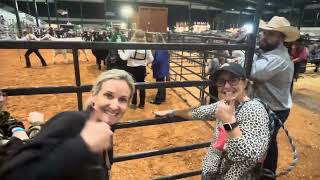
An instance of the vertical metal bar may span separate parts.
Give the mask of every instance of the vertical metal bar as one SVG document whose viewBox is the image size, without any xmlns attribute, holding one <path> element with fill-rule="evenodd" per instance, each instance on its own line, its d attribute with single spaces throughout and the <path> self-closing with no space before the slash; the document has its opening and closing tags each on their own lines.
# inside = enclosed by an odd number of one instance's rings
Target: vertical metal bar
<svg viewBox="0 0 320 180">
<path fill-rule="evenodd" d="M 207 26 L 210 25 L 210 28 L 208 30 L 212 29 L 211 28 L 210 19 L 209 10 L 209 6 L 207 6 L 206 14 L 207 22 Z"/>
<path fill-rule="evenodd" d="M 106 12 L 108 11 L 107 7 L 108 5 L 107 4 L 107 0 L 104 0 L 104 16 L 106 27 L 107 25 L 107 19 Z"/>
<path fill-rule="evenodd" d="M 34 8 L 35 8 L 36 18 L 36 24 L 38 28 L 39 26 L 38 13 L 36 0 L 33 0 Z"/>
<path fill-rule="evenodd" d="M 189 30 L 190 32 L 192 27 L 191 23 L 192 19 L 191 21 L 191 3 L 189 0 L 188 13 L 188 22 Z"/>
<path fill-rule="evenodd" d="M 240 28 L 241 24 L 240 20 L 241 22 L 241 18 L 243 11 L 241 8 L 239 15 L 237 25 L 238 28 Z"/>
<path fill-rule="evenodd" d="M 289 18 L 290 22 L 293 22 L 293 13 L 295 4 L 295 0 L 291 0 L 291 4 Z"/>
<path fill-rule="evenodd" d="M 171 41 L 171 35 L 170 31 L 166 34 L 168 34 L 168 43 L 172 42 Z"/>
<path fill-rule="evenodd" d="M 182 79 L 182 75 L 183 65 L 184 55 L 184 51 L 182 51 L 181 63 L 180 70 L 180 82 Z"/>
<path fill-rule="evenodd" d="M 80 0 L 80 11 L 81 21 L 81 25 L 83 31 L 83 6 L 82 2 L 83 4 L 82 0 Z"/>
<path fill-rule="evenodd" d="M 249 35 L 248 41 L 249 45 L 249 49 L 246 51 L 245 56 L 245 68 L 247 77 L 249 77 L 251 72 L 252 65 L 254 54 L 256 43 L 256 39 L 258 32 L 260 18 L 262 13 L 264 9 L 265 0 L 259 0 L 258 3 L 258 5 L 255 13 L 254 24 L 254 31 L 253 33 Z"/>
<path fill-rule="evenodd" d="M 29 0 L 26 0 L 27 10 L 29 15 L 31 15 L 30 5 L 29 4 Z"/>
<path fill-rule="evenodd" d="M 76 86 L 79 87 L 81 86 L 81 82 L 79 66 L 78 53 L 78 49 L 74 48 L 73 51 L 74 68 L 75 78 L 76 82 Z M 79 88 L 77 91 L 78 108 L 79 111 L 83 110 L 82 95 L 82 93 Z"/>
<path fill-rule="evenodd" d="M 317 27 L 318 22 L 319 18 L 320 12 L 318 12 L 316 18 L 314 25 L 314 27 Z"/>
<path fill-rule="evenodd" d="M 51 21 L 50 8 L 48 0 L 46 0 L 47 10 L 48 20 L 49 28 L 51 25 Z"/>
<path fill-rule="evenodd" d="M 18 37 L 21 38 L 22 34 L 21 21 L 20 23 L 19 9 L 18 5 L 17 0 L 15 0 L 15 13 L 17 22 L 18 32 Z"/>
<path fill-rule="evenodd" d="M 303 27 L 304 17 L 304 12 L 305 4 L 303 4 L 300 9 L 300 13 L 298 25 L 298 29 L 300 30 L 301 24 Z"/>
<path fill-rule="evenodd" d="M 58 30 L 60 30 L 59 26 L 59 22 L 57 8 L 57 0 L 54 0 L 55 9 L 56 23 L 58 27 Z"/>
<path fill-rule="evenodd" d="M 203 62 L 202 60 L 201 69 L 201 74 L 202 80 L 206 79 L 206 71 L 205 73 L 206 64 L 208 57 L 208 51 L 206 51 L 208 50 L 204 51 Z M 205 86 L 200 86 L 200 99 L 201 105 L 204 105 L 205 103 L 205 95 L 204 97 L 205 91 L 204 93 L 205 89 Z"/>
</svg>

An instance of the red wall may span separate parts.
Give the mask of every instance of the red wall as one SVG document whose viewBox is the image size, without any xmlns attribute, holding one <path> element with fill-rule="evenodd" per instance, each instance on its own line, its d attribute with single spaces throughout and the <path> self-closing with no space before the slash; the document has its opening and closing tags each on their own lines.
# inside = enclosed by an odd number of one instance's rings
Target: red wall
<svg viewBox="0 0 320 180">
<path fill-rule="evenodd" d="M 136 20 L 137 20 L 137 28 L 140 29 L 141 29 L 147 32 L 166 32 L 168 24 L 168 8 L 162 7 L 154 7 L 140 6 Z"/>
</svg>

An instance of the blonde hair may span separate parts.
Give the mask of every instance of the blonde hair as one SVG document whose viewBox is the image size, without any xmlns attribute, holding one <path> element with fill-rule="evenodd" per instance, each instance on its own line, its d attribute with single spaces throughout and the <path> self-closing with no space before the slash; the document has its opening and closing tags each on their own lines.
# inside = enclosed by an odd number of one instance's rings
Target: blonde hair
<svg viewBox="0 0 320 180">
<path fill-rule="evenodd" d="M 134 80 L 132 76 L 127 72 L 123 70 L 116 69 L 112 69 L 104 72 L 101 74 L 99 76 L 96 80 L 92 88 L 91 92 L 95 95 L 99 93 L 101 91 L 103 83 L 109 80 L 122 80 L 126 81 L 131 91 L 129 101 L 127 102 L 130 102 L 133 96 L 133 94 L 135 90 Z M 91 99 L 90 97 L 87 103 L 87 107 L 92 104 Z"/>
<path fill-rule="evenodd" d="M 165 43 L 166 42 L 161 33 L 157 32 L 157 34 L 156 32 L 154 36 L 155 38 L 155 42 L 161 43 Z"/>
<path fill-rule="evenodd" d="M 131 42 L 146 42 L 146 35 L 144 31 L 139 29 L 137 29 L 134 33 L 131 39 Z"/>
</svg>

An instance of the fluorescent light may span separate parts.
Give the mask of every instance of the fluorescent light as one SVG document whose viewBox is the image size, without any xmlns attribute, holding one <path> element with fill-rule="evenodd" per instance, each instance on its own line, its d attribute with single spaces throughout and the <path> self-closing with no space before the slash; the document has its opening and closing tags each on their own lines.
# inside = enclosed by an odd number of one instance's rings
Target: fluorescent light
<svg viewBox="0 0 320 180">
<path fill-rule="evenodd" d="M 127 5 L 128 6 L 123 6 L 120 11 L 122 16 L 126 18 L 128 18 L 132 17 L 132 16 L 134 12 L 132 7 Z"/>
<path fill-rule="evenodd" d="M 253 33 L 254 28 L 253 24 L 249 23 L 248 24 L 244 24 L 242 28 L 247 34 Z"/>
</svg>

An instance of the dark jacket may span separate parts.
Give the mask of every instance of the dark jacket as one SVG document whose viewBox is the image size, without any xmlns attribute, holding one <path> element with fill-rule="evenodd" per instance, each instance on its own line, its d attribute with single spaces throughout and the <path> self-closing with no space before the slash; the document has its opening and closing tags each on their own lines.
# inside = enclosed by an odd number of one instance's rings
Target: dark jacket
<svg viewBox="0 0 320 180">
<path fill-rule="evenodd" d="M 127 40 L 125 36 L 120 32 L 114 32 L 116 33 L 112 34 L 111 39 L 110 38 L 109 42 L 126 42 Z"/>
<path fill-rule="evenodd" d="M 169 64 L 169 60 L 170 56 L 168 50 L 156 50 L 155 53 L 154 57 L 154 61 L 152 63 L 153 77 L 156 78 L 161 78 L 166 77 L 169 73 L 169 68 L 170 70 Z"/>
<path fill-rule="evenodd" d="M 84 141 L 80 136 L 80 133 L 83 128 L 85 123 L 89 116 L 89 113 L 85 112 L 64 112 L 58 114 L 52 118 L 45 124 L 40 132 L 31 140 L 24 144 L 13 153 L 2 167 L 0 167 L 0 180 L 19 180 L 23 179 L 34 180 L 87 180 L 92 179 L 99 180 L 106 179 L 107 173 L 102 156 L 90 152 Z"/>
</svg>

